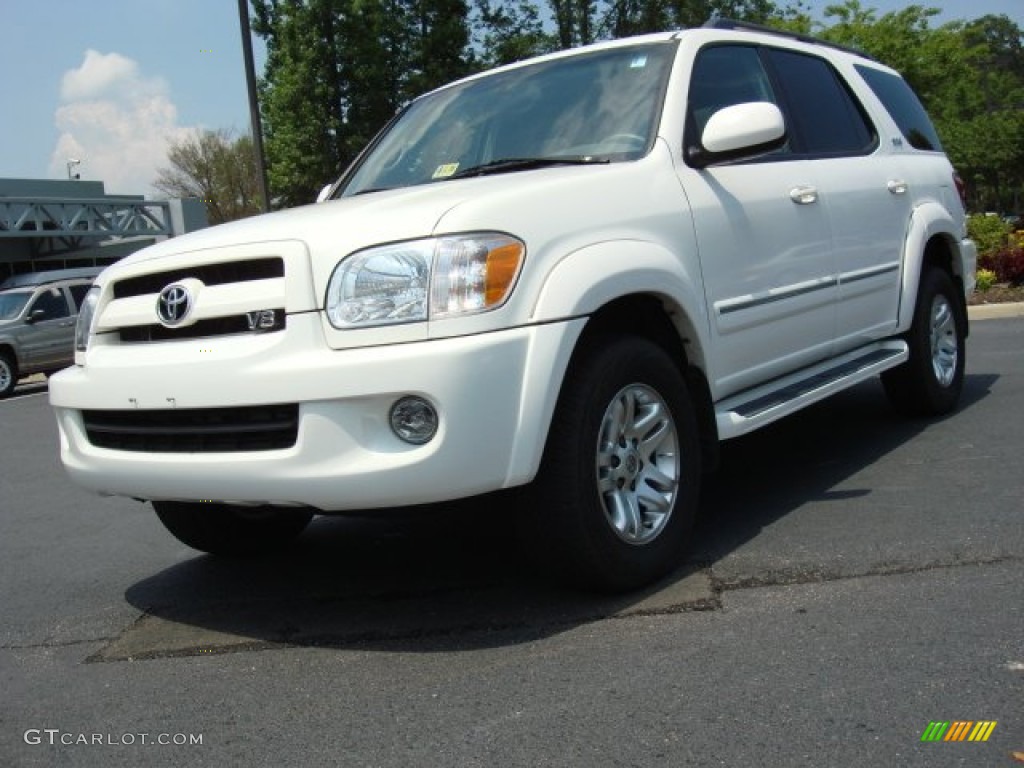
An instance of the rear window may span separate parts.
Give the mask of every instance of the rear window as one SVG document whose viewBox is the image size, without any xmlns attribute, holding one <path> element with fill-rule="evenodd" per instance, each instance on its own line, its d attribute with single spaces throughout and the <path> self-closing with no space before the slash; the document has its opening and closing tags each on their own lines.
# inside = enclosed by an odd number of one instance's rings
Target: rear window
<svg viewBox="0 0 1024 768">
<path fill-rule="evenodd" d="M 885 107 L 908 142 L 916 149 L 928 151 L 943 151 L 939 138 L 928 116 L 916 95 L 901 77 L 863 65 L 856 65 L 857 70 Z"/>
</svg>

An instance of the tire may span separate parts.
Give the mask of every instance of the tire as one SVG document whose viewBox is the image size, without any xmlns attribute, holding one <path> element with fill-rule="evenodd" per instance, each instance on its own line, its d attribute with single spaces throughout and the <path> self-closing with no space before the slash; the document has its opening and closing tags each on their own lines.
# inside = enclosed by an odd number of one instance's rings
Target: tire
<svg viewBox="0 0 1024 768">
<path fill-rule="evenodd" d="M 6 397 L 12 393 L 18 381 L 18 374 L 17 365 L 13 357 L 8 353 L 4 352 L 0 352 L 0 398 Z"/>
<path fill-rule="evenodd" d="M 153 506 L 159 519 L 171 534 L 183 543 L 195 549 L 215 555 L 232 556 L 256 556 L 284 549 L 306 528 L 313 516 L 311 512 L 271 507 L 243 507 L 212 503 L 153 501 Z"/>
<path fill-rule="evenodd" d="M 922 274 L 911 329 L 903 336 L 909 347 L 909 359 L 902 365 L 882 374 L 882 382 L 889 400 L 900 412 L 913 416 L 936 416 L 948 413 L 956 408 L 963 386 L 966 353 L 965 344 L 966 319 L 962 302 L 948 273 L 931 267 Z"/>
<path fill-rule="evenodd" d="M 694 520 L 698 502 L 701 462 L 694 410 L 681 372 L 662 349 L 644 338 L 617 336 L 591 339 L 575 355 L 557 404 L 538 476 L 528 490 L 521 530 L 527 550 L 578 587 L 609 592 L 628 591 L 650 583 L 678 566 Z"/>
</svg>

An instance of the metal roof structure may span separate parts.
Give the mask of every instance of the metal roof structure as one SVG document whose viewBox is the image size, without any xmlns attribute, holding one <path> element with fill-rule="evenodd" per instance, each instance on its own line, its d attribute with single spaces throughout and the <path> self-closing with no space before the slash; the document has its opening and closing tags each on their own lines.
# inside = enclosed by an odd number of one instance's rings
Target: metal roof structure
<svg viewBox="0 0 1024 768">
<path fill-rule="evenodd" d="M 205 208 L 200 200 L 148 200 L 140 195 L 106 195 L 103 182 L 69 180 L 0 179 L 0 276 L 61 266 L 108 264 L 156 241 L 207 226 Z"/>
</svg>

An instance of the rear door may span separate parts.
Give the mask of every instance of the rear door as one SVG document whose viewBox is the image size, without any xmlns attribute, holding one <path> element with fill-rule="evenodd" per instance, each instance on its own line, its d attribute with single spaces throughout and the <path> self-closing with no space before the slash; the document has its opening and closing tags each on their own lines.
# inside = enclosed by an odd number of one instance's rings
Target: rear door
<svg viewBox="0 0 1024 768">
<path fill-rule="evenodd" d="M 912 207 L 908 181 L 890 147 L 881 146 L 878 132 L 864 108 L 839 73 L 826 59 L 796 51 L 767 48 L 764 55 L 786 98 L 794 139 L 801 155 L 814 165 L 816 184 L 822 206 L 828 215 L 838 279 L 838 302 L 836 310 L 836 354 L 893 332 L 896 326 L 900 283 L 901 254 Z"/>
</svg>

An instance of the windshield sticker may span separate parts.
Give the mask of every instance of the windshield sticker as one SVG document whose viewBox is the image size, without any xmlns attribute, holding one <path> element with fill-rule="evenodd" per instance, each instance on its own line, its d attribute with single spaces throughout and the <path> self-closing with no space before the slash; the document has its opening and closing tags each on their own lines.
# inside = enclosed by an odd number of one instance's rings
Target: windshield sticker
<svg viewBox="0 0 1024 768">
<path fill-rule="evenodd" d="M 641 54 L 633 57 L 630 63 L 630 68 L 634 69 L 639 68 L 644 68 L 647 63 L 647 56 Z"/>
<path fill-rule="evenodd" d="M 453 163 L 443 164 L 437 167 L 432 176 L 433 179 L 447 178 L 455 174 L 459 166 L 459 163 Z"/>
</svg>

